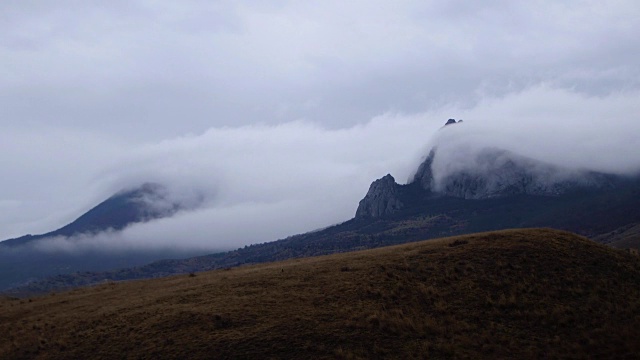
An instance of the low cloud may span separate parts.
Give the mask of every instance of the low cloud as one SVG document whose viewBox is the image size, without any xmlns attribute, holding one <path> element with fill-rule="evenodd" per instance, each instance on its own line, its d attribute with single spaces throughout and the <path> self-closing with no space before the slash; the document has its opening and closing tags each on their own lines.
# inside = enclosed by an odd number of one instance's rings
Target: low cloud
<svg viewBox="0 0 640 360">
<path fill-rule="evenodd" d="M 118 190 L 153 181 L 165 185 L 172 199 L 203 201 L 195 210 L 179 212 L 173 217 L 130 226 L 123 231 L 53 241 L 41 248 L 72 250 L 101 248 L 117 250 L 173 247 L 206 251 L 235 248 L 253 243 L 270 241 L 334 224 L 350 219 L 372 181 L 390 172 L 399 180 L 409 179 L 431 147 L 437 145 L 439 149 L 439 165 L 464 164 L 471 154 L 489 146 L 508 150 L 524 156 L 569 168 L 621 173 L 640 171 L 640 145 L 634 138 L 640 127 L 635 115 L 640 113 L 640 93 L 633 91 L 601 96 L 588 96 L 571 90 L 541 85 L 516 93 L 487 98 L 472 108 L 445 106 L 426 113 L 381 115 L 364 124 L 344 129 L 329 129 L 308 121 L 297 121 L 284 124 L 213 128 L 199 135 L 191 135 L 143 145 L 127 144 L 86 134 L 65 138 L 65 148 L 60 150 L 60 137 L 38 134 L 39 143 L 23 141 L 32 134 L 14 134 L 11 152 L 32 154 L 28 172 L 21 163 L 8 166 L 7 173 L 16 175 L 14 183 L 0 190 L 0 216 L 3 220 L 4 237 L 52 230 L 67 223 Z M 465 120 L 463 124 L 440 129 L 449 116 Z M 20 200 L 11 201 L 11 191 L 21 194 Z M 29 193 L 46 194 L 46 203 Z M 29 182 L 32 176 L 39 177 L 39 181 Z M 51 154 L 58 155 L 59 160 L 51 160 Z M 1 134 L 2 140 L 11 135 Z M 0 155 L 4 161 L 11 157 Z M 50 181 L 42 183 L 46 175 Z"/>
<path fill-rule="evenodd" d="M 636 114 L 640 113 L 640 91 L 622 92 L 605 96 L 588 96 L 568 90 L 539 85 L 518 93 L 514 93 L 500 98 L 488 98 L 472 109 L 457 112 L 465 121 L 461 125 L 449 126 L 437 132 L 428 147 L 438 147 L 438 155 L 434 161 L 434 176 L 440 179 L 456 171 L 480 167 L 477 156 L 483 149 L 492 148 L 504 149 L 525 157 L 567 169 L 569 174 L 584 171 L 590 171 L 619 174 L 637 174 L 640 170 L 640 143 L 636 139 L 640 126 Z"/>
<path fill-rule="evenodd" d="M 50 231 L 67 223 L 115 192 L 150 182 L 164 185 L 171 200 L 203 200 L 198 210 L 182 213 L 170 219 L 159 220 L 131 227 L 123 232 L 125 238 L 131 234 L 131 241 L 151 247 L 164 243 L 176 242 L 184 246 L 217 248 L 219 243 L 230 247 L 271 240 L 343 221 L 353 216 L 359 200 L 366 192 L 371 180 L 390 172 L 408 175 L 420 148 L 440 125 L 440 116 L 387 114 L 375 118 L 366 124 L 338 130 L 325 128 L 310 122 L 300 121 L 279 125 L 256 125 L 233 128 L 213 128 L 200 135 L 191 135 L 140 146 L 127 144 L 93 143 L 94 137 L 88 135 L 66 138 L 71 145 L 67 151 L 60 150 L 56 136 L 50 139 L 42 135 L 30 163 L 38 165 L 26 172 L 21 164 L 15 164 L 16 175 L 24 179 L 48 177 L 49 182 L 15 183 L 14 187 L 22 196 L 22 202 L 5 202 L 4 213 L 17 212 L 23 221 L 7 223 L 5 237 Z M 33 151 L 25 133 L 23 141 L 15 143 L 15 153 Z M 30 193 L 30 185 L 38 186 L 38 194 L 46 195 L 46 202 Z M 12 188 L 5 188 L 2 195 L 9 197 Z M 52 154 L 58 155 L 61 160 L 49 160 Z M 56 215 L 49 218 L 40 216 L 47 213 Z"/>
<path fill-rule="evenodd" d="M 260 121 L 273 125 L 301 118 L 312 119 L 333 128 L 348 127 L 394 109 L 416 114 L 451 101 L 472 105 L 489 95 L 507 94 L 543 81 L 592 95 L 602 95 L 626 88 L 640 88 L 639 1 L 627 0 L 604 2 L 583 0 L 516 2 L 488 0 L 471 4 L 467 1 L 346 1 L 328 0 L 318 3 L 290 1 L 193 1 L 173 4 L 135 0 L 126 3 L 60 0 L 53 2 L 2 1 L 0 7 L 0 66 L 7 71 L 0 72 L 0 124 L 30 128 L 55 124 L 106 133 L 122 138 L 156 140 L 191 131 L 200 133 L 211 127 L 248 125 Z"/>
</svg>

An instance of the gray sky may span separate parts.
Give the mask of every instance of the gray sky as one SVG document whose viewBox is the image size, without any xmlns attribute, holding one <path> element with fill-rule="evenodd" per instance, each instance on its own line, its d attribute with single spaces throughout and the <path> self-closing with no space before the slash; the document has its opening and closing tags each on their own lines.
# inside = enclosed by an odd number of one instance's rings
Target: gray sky
<svg viewBox="0 0 640 360">
<path fill-rule="evenodd" d="M 430 145 L 447 137 L 432 137 L 448 117 L 463 118 L 471 130 L 456 137 L 458 143 L 495 144 L 550 162 L 605 171 L 636 172 L 640 152 L 635 134 L 640 133 L 640 2 L 634 1 L 347 1 L 297 2 L 282 1 L 0 1 L 0 238 L 49 231 L 65 224 L 118 189 L 151 180 L 165 182 L 183 197 L 195 189 L 211 195 L 203 210 L 129 229 L 120 241 L 146 243 L 179 241 L 205 247 L 212 243 L 230 246 L 270 240 L 349 219 L 371 181 L 390 172 L 401 182 L 406 181 Z"/>
</svg>

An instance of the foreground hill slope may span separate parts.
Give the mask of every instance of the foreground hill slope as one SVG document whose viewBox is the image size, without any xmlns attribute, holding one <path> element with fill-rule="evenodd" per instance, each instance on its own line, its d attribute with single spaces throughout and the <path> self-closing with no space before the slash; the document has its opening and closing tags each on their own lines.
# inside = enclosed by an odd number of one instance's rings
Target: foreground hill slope
<svg viewBox="0 0 640 360">
<path fill-rule="evenodd" d="M 640 325 L 640 259 L 635 255 L 601 245 L 571 233 L 544 229 L 527 229 L 475 234 L 363 251 L 287 261 L 152 280 L 112 283 L 29 299 L 0 298 L 0 358 L 24 359 L 131 358 L 177 359 L 188 358 L 426 358 L 526 358 L 561 357 L 632 358 L 640 354 L 637 338 Z"/>
</svg>

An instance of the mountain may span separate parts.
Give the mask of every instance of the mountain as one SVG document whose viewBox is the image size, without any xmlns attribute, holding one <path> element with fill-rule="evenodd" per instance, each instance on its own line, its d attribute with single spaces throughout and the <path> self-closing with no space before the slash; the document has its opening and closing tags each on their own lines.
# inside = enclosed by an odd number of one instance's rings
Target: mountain
<svg viewBox="0 0 640 360">
<path fill-rule="evenodd" d="M 626 186 L 635 180 L 617 175 L 565 169 L 521 156 L 502 149 L 488 148 L 474 154 L 475 158 L 471 161 L 474 167 L 463 167 L 439 177 L 434 175 L 434 162 L 438 153 L 438 149 L 433 149 L 419 167 L 411 182 L 406 185 L 401 185 L 389 174 L 371 184 L 369 191 L 360 203 L 356 212 L 356 217 L 382 217 L 399 211 L 404 207 L 415 206 L 418 202 L 426 203 L 435 198 L 447 197 L 471 200 L 477 200 L 520 196 L 557 197 L 574 193 L 615 191 Z"/>
<path fill-rule="evenodd" d="M 503 149 L 488 147 L 469 155 L 460 164 L 438 163 L 440 151 L 436 145 L 420 165 L 407 185 L 398 184 L 390 174 L 373 182 L 364 198 L 360 201 L 356 214 L 356 219 L 394 221 L 399 218 L 408 221 L 417 214 L 428 215 L 445 214 L 457 224 L 449 228 L 455 233 L 500 229 L 508 227 L 545 226 L 573 231 L 598 241 L 620 247 L 640 247 L 640 177 L 564 168 L 522 156 Z M 445 126 L 461 126 L 453 119 L 449 119 Z"/>
<path fill-rule="evenodd" d="M 112 281 L 153 278 L 254 264 L 369 249 L 448 236 L 511 228 L 547 227 L 572 231 L 615 246 L 639 248 L 640 208 L 640 182 L 630 181 L 617 188 L 597 191 L 579 191 L 556 196 L 542 196 L 526 195 L 481 199 L 469 199 L 441 196 L 421 198 L 425 193 L 417 184 L 401 185 L 399 189 L 401 196 L 411 201 L 396 212 L 378 217 L 355 217 L 345 222 L 322 230 L 288 237 L 280 240 L 251 245 L 231 251 L 183 259 L 163 260 L 136 267 L 110 271 L 85 271 L 77 273 L 68 273 L 32 282 L 5 292 L 14 296 L 21 296 Z"/>
<path fill-rule="evenodd" d="M 115 281 L 158 277 L 259 263 L 367 249 L 441 237 L 512 228 L 546 227 L 570 231 L 613 246 L 628 248 L 640 248 L 640 178 L 563 168 L 518 155 L 502 149 L 487 148 L 477 152 L 465 162 L 475 166 L 456 166 L 443 173 L 439 167 L 440 155 L 437 147 L 430 151 L 408 184 L 400 184 L 389 174 L 373 182 L 366 195 L 360 202 L 354 218 L 322 230 L 293 236 L 276 241 L 248 246 L 229 252 L 205 255 L 186 259 L 163 260 L 124 269 L 107 271 L 86 268 L 82 273 L 66 271 L 57 276 L 31 281 L 11 290 L 12 294 L 23 295 L 97 283 L 107 280 Z M 465 126 L 450 121 L 448 126 Z"/>
<path fill-rule="evenodd" d="M 69 224 L 59 229 L 40 235 L 28 235 L 0 242 L 0 291 L 8 288 L 22 285 L 46 277 L 80 271 L 100 271 L 137 266 L 161 259 L 201 255 L 202 252 L 165 249 L 145 250 L 105 251 L 98 249 L 88 249 L 76 252 L 60 250 L 39 250 L 38 245 L 50 245 L 61 239 L 71 242 L 76 241 L 75 236 L 91 236 L 108 231 L 119 231 L 130 225 L 170 216 L 181 210 L 187 210 L 199 204 L 201 198 L 184 201 L 177 201 L 163 185 L 152 183 L 146 183 L 136 188 L 120 191 L 99 204 Z"/>
<path fill-rule="evenodd" d="M 121 230 L 127 226 L 133 224 L 170 216 L 184 208 L 183 204 L 171 200 L 165 187 L 156 183 L 146 183 L 136 188 L 120 191 L 99 204 L 69 224 L 59 229 L 40 235 L 26 235 L 18 238 L 10 239 L 0 242 L 0 246 L 16 246 L 23 245 L 36 240 L 60 236 L 65 237 L 70 237 L 82 234 L 94 234 L 110 230 Z"/>
<path fill-rule="evenodd" d="M 91 287 L 26 299 L 0 298 L 0 358 L 13 359 L 157 358 L 162 359 L 248 359 L 252 358 L 375 359 L 385 358 L 408 359 L 428 358 L 441 359 L 520 359 L 563 358 L 634 359 L 640 352 L 637 336 L 640 325 L 640 258 L 567 232 L 545 229 L 522 229 L 461 236 L 356 252 L 142 281 L 104 283 Z"/>
</svg>

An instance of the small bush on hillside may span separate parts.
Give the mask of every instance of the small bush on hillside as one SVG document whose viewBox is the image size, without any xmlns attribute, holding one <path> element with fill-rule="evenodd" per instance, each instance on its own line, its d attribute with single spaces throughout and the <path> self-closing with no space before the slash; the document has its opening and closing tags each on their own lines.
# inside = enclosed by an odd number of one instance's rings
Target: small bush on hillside
<svg viewBox="0 0 640 360">
<path fill-rule="evenodd" d="M 468 241 L 464 240 L 456 240 L 448 245 L 450 246 L 448 247 L 455 247 L 463 245 L 468 243 Z"/>
</svg>

